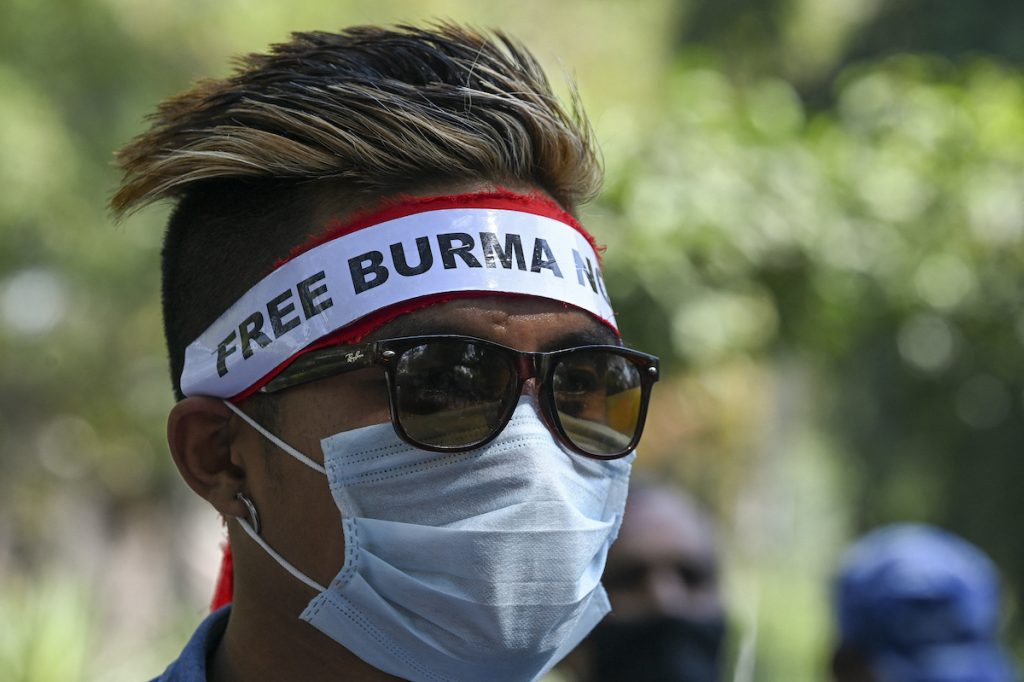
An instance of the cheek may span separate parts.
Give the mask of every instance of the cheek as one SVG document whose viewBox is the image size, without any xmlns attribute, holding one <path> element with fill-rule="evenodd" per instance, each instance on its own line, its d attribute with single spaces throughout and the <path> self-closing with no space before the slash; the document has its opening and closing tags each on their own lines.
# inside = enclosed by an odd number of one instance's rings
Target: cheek
<svg viewBox="0 0 1024 682">
<path fill-rule="evenodd" d="M 312 459 L 322 463 L 323 457 L 319 442 L 328 436 L 358 428 L 388 422 L 390 418 L 386 387 L 384 381 L 376 382 L 361 382 L 345 387 L 345 391 L 330 390 L 331 386 L 323 386 L 296 396 L 290 403 L 281 430 L 292 438 L 288 442 Z"/>
<path fill-rule="evenodd" d="M 328 585 L 341 569 L 345 557 L 341 514 L 332 497 L 327 478 L 276 448 L 271 456 L 281 458 L 272 471 L 277 480 L 267 488 L 274 502 L 267 511 L 273 514 L 264 524 L 266 539 L 302 572 L 323 585 Z M 278 436 L 310 459 L 322 464 L 323 458 L 320 442 L 323 438 L 344 431 L 389 421 L 386 387 L 381 376 L 379 381 L 323 382 L 307 387 L 296 387 L 279 406 Z"/>
<path fill-rule="evenodd" d="M 279 467 L 275 467 L 276 480 L 269 486 L 267 510 L 261 513 L 264 525 L 264 537 L 273 547 L 305 574 L 326 586 L 340 570 L 344 559 L 344 544 L 340 513 L 332 497 L 326 477 L 289 458 Z"/>
<path fill-rule="evenodd" d="M 706 617 L 713 617 L 720 616 L 723 610 L 723 605 L 718 591 L 716 587 L 709 587 L 695 593 L 694 598 L 694 605 L 695 615 Z"/>
<path fill-rule="evenodd" d="M 306 500 L 309 504 L 303 504 L 305 521 L 294 529 L 299 531 L 297 541 L 303 545 L 302 551 L 309 564 L 309 575 L 325 587 L 341 571 L 345 555 L 341 515 L 330 493 L 325 479 L 313 495 L 307 495 Z"/>
<path fill-rule="evenodd" d="M 634 620 L 642 618 L 651 614 L 653 608 L 649 598 L 642 590 L 616 589 L 608 589 L 608 595 L 612 610 L 612 617 L 616 620 Z"/>
</svg>

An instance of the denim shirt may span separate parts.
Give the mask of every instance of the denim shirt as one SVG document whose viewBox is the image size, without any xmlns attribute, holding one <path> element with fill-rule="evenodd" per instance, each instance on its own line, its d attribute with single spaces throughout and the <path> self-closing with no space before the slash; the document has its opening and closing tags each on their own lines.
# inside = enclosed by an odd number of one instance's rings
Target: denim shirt
<svg viewBox="0 0 1024 682">
<path fill-rule="evenodd" d="M 207 659 L 219 643 L 226 627 L 231 607 L 227 605 L 210 614 L 198 627 L 176 661 L 172 662 L 162 674 L 150 682 L 207 682 Z"/>
</svg>

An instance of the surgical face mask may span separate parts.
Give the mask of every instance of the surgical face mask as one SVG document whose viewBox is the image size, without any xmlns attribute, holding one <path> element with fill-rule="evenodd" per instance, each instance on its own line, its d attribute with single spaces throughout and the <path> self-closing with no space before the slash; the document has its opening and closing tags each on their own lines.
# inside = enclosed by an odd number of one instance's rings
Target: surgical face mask
<svg viewBox="0 0 1024 682">
<path fill-rule="evenodd" d="M 596 627 L 588 641 L 593 681 L 598 682 L 632 682 L 639 679 L 648 682 L 719 682 L 721 650 L 726 628 L 724 618 L 696 619 L 671 616 L 662 616 L 627 622 L 606 620 Z"/>
<path fill-rule="evenodd" d="M 523 397 L 507 427 L 495 440 L 478 450 L 444 455 L 415 449 L 398 438 L 390 424 L 373 425 L 323 438 L 324 468 L 294 450 L 241 414 L 254 428 L 301 461 L 325 473 L 342 518 L 345 546 L 344 566 L 328 587 L 320 586 L 279 556 L 243 519 L 244 530 L 293 575 L 320 592 L 299 616 L 379 670 L 413 681 L 523 681 L 538 678 L 577 645 L 610 608 L 600 581 L 609 545 L 619 532 L 632 456 L 606 462 L 570 454 L 556 443 L 531 398 Z"/>
</svg>

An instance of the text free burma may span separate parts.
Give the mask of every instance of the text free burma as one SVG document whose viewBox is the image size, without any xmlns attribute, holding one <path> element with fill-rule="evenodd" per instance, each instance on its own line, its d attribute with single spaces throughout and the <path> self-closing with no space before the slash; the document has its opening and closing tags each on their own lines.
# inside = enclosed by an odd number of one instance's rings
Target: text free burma
<svg viewBox="0 0 1024 682">
<path fill-rule="evenodd" d="M 238 350 L 236 338 L 244 361 L 253 355 L 253 343 L 261 347 L 269 346 L 273 341 L 264 330 L 267 320 L 274 338 L 278 338 L 302 324 L 293 299 L 296 294 L 306 321 L 332 307 L 334 303 L 328 292 L 323 269 L 283 291 L 265 304 L 266 318 L 260 309 L 251 313 L 217 345 L 217 371 L 221 378 L 228 373 L 227 358 Z M 513 263 L 518 271 L 527 271 L 525 253 L 520 234 L 508 233 L 502 245 L 495 233 L 478 232 L 483 263 L 473 252 L 478 246 L 472 235 L 462 232 L 440 233 L 435 237 L 439 259 L 444 269 L 449 270 L 460 267 L 512 269 Z M 426 236 L 416 237 L 417 264 L 410 265 L 403 242 L 389 244 L 390 268 L 385 263 L 385 252 L 372 250 L 347 260 L 354 292 L 357 296 L 386 282 L 392 271 L 405 278 L 427 273 L 436 263 L 430 239 Z M 534 239 L 529 271 L 536 274 L 548 269 L 556 278 L 563 278 L 562 271 L 547 241 L 539 237 Z M 592 262 L 573 249 L 573 261 L 580 286 L 588 286 L 607 300 L 607 296 L 599 269 L 595 269 Z"/>
</svg>

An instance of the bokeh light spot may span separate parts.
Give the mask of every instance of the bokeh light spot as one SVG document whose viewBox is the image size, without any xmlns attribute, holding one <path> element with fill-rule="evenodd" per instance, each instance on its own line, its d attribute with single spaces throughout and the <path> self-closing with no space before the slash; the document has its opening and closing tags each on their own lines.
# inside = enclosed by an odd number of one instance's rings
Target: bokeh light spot
<svg viewBox="0 0 1024 682">
<path fill-rule="evenodd" d="M 66 313 L 68 297 L 66 287 L 61 278 L 56 272 L 45 268 L 28 268 L 15 273 L 0 285 L 0 319 L 8 330 L 27 335 L 44 334 L 54 329 L 63 319 Z"/>
</svg>

